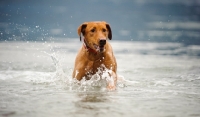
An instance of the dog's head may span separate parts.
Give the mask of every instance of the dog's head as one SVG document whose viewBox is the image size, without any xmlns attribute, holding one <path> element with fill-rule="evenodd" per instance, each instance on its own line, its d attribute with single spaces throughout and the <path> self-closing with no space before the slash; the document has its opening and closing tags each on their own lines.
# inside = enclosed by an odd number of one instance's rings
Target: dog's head
<svg viewBox="0 0 200 117">
<path fill-rule="evenodd" d="M 109 38 L 111 41 L 112 37 L 112 32 L 109 24 L 103 21 L 99 22 L 86 22 L 79 26 L 78 29 L 78 34 L 80 37 L 80 41 L 81 39 L 81 34 L 84 36 L 84 40 L 87 45 L 88 46 L 93 49 L 98 51 L 103 52 L 104 50 L 104 45 L 106 44 L 106 40 Z"/>
</svg>

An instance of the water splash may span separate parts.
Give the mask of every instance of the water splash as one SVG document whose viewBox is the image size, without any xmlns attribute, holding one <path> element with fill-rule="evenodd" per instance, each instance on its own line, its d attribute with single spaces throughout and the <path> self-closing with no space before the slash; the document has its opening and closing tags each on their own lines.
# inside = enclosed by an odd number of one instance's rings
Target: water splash
<svg viewBox="0 0 200 117">
<path fill-rule="evenodd" d="M 58 59 L 58 58 L 55 53 L 54 53 L 50 54 L 50 55 L 52 59 L 56 69 L 54 78 L 58 80 L 60 80 L 65 82 L 69 79 L 68 78 L 65 74 L 62 68 L 62 66 L 59 60 Z"/>
<path fill-rule="evenodd" d="M 140 83 L 137 81 L 133 81 L 125 79 L 124 76 L 120 75 L 118 75 L 118 77 L 117 81 L 118 87 L 123 88 L 129 86 L 135 86 L 133 85 Z"/>
<path fill-rule="evenodd" d="M 56 70 L 52 78 L 51 78 L 54 83 L 62 85 L 64 88 L 65 89 L 71 91 L 92 91 L 96 90 L 103 91 L 107 90 L 106 87 L 108 83 L 115 85 L 114 84 L 114 80 L 112 76 L 111 77 L 112 71 L 112 70 L 106 68 L 105 65 L 102 64 L 98 69 L 98 71 L 94 74 L 88 74 L 88 76 L 90 80 L 88 80 L 84 77 L 79 81 L 76 79 L 71 77 L 72 70 L 68 69 L 65 73 L 62 67 L 61 61 L 55 52 L 51 54 L 44 52 L 46 54 L 50 56 L 53 62 L 56 69 Z M 133 85 L 139 82 L 134 81 L 130 81 L 124 78 L 123 76 L 119 75 L 118 74 L 117 83 L 117 88 L 122 88 L 126 87 L 130 85 Z"/>
</svg>

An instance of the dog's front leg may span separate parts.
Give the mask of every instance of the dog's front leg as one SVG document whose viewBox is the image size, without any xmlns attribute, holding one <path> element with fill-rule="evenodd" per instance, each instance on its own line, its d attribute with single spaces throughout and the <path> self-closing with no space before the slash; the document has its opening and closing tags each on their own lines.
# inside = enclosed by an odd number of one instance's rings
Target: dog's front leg
<svg viewBox="0 0 200 117">
<path fill-rule="evenodd" d="M 115 72 L 113 70 L 111 74 L 110 73 L 110 78 L 107 82 L 107 89 L 110 90 L 116 90 L 117 78 L 117 76 Z"/>
<path fill-rule="evenodd" d="M 85 70 L 79 69 L 74 69 L 72 77 L 75 78 L 80 81 L 85 75 L 85 72 L 82 72 Z"/>
</svg>

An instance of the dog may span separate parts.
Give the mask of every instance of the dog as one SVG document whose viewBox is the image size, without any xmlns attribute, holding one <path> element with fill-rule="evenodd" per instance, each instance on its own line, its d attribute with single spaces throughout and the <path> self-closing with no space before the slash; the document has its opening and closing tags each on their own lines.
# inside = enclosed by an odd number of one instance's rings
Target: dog
<svg viewBox="0 0 200 117">
<path fill-rule="evenodd" d="M 108 41 L 108 39 L 111 40 L 112 38 L 112 33 L 110 25 L 104 21 L 97 21 L 95 22 L 85 22 L 78 27 L 78 34 L 80 37 L 80 41 L 81 41 L 83 37 L 83 44 L 78 53 L 75 60 L 75 63 L 73 72 L 72 77 L 75 78 L 80 81 L 84 76 L 88 81 L 90 79 L 87 74 L 95 74 L 98 70 L 100 68 L 105 69 L 105 68 L 112 71 L 108 73 L 112 81 L 113 82 L 107 82 L 107 89 L 110 90 L 114 90 L 116 89 L 117 75 L 116 73 L 117 69 L 117 63 L 111 46 Z"/>
</svg>

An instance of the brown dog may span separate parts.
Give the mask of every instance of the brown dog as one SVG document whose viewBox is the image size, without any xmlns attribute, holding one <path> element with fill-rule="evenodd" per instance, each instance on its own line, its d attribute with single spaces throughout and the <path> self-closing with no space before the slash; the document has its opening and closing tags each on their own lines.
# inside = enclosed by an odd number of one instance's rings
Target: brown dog
<svg viewBox="0 0 200 117">
<path fill-rule="evenodd" d="M 115 57 L 113 54 L 113 51 L 111 45 L 107 42 L 108 37 L 111 41 L 112 37 L 112 32 L 109 24 L 105 23 L 107 22 L 101 21 L 103 22 L 86 22 L 79 26 L 78 29 L 78 34 L 80 37 L 80 41 L 82 36 L 84 37 L 84 41 L 83 45 L 79 51 L 77 56 L 76 57 L 75 64 L 72 77 L 78 79 L 76 80 L 81 80 L 84 76 L 86 79 L 90 79 L 87 74 L 95 74 L 98 70 L 99 68 L 106 69 L 101 66 L 104 66 L 111 71 L 113 72 L 109 73 L 112 82 L 107 82 L 107 89 L 111 90 L 115 90 L 116 88 L 117 75 L 116 73 L 117 69 L 117 65 Z"/>
</svg>

